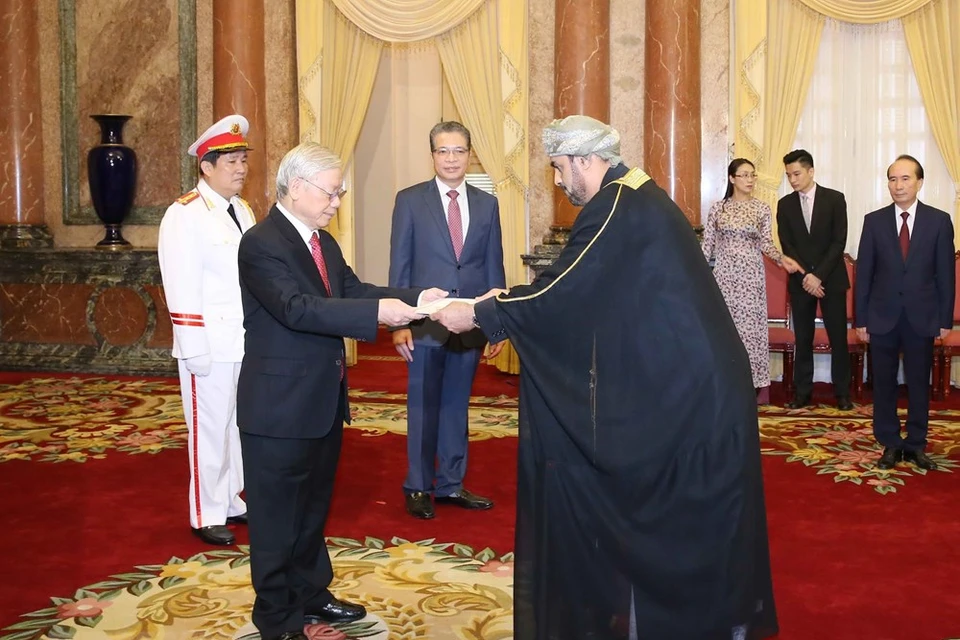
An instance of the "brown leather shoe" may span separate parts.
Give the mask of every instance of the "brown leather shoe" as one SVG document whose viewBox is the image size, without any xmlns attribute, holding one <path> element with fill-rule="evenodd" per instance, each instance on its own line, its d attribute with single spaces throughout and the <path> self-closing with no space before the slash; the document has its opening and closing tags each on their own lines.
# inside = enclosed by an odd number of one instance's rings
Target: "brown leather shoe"
<svg viewBox="0 0 960 640">
<path fill-rule="evenodd" d="M 922 451 L 903 451 L 902 458 L 904 462 L 905 462 L 914 464 L 918 468 L 930 471 L 938 469 L 938 465 Z"/>
<path fill-rule="evenodd" d="M 434 518 L 435 514 L 431 497 L 428 493 L 422 492 L 416 492 L 406 495 L 405 502 L 407 512 L 415 518 L 428 520 Z"/>
<path fill-rule="evenodd" d="M 492 508 L 494 504 L 490 499 L 473 494 L 464 488 L 448 496 L 437 496 L 435 501 L 439 504 L 450 504 L 467 509 L 484 510 Z"/>
<path fill-rule="evenodd" d="M 210 525 L 198 529 L 196 528 L 192 529 L 193 533 L 206 543 L 219 546 L 232 546 L 235 542 L 234 534 L 224 525 Z"/>
</svg>

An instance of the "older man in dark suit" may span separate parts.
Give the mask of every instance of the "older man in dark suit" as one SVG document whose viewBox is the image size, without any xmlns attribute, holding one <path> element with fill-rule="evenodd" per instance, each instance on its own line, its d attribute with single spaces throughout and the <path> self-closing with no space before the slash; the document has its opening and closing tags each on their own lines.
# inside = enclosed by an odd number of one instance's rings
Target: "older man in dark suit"
<svg viewBox="0 0 960 640">
<path fill-rule="evenodd" d="M 951 329 L 955 294 L 954 233 L 950 217 L 946 212 L 924 204 L 917 199 L 924 175 L 922 165 L 910 155 L 900 155 L 887 171 L 888 188 L 894 203 L 865 216 L 859 248 L 856 281 L 856 327 L 860 340 L 871 343 L 874 389 L 874 437 L 885 448 L 877 466 L 881 469 L 893 469 L 898 461 L 909 462 L 925 470 L 937 469 L 937 465 L 925 453 L 929 406 L 929 381 L 933 358 L 934 338 L 947 336 Z M 902 439 L 897 407 L 897 376 L 901 352 L 908 395 L 907 436 Z"/>
<path fill-rule="evenodd" d="M 471 148 L 470 132 L 459 122 L 450 121 L 438 123 L 429 134 L 436 177 L 398 192 L 393 213 L 389 283 L 391 287 L 438 286 L 450 292 L 451 297 L 472 298 L 505 285 L 498 199 L 464 182 Z M 403 486 L 408 513 L 425 520 L 435 517 L 431 494 L 435 494 L 437 501 L 471 509 L 489 509 L 494 505 L 489 499 L 473 494 L 463 486 L 467 467 L 469 397 L 486 338 L 479 329 L 459 335 L 451 333 L 439 323 L 426 319 L 393 331 L 393 343 L 408 363 L 408 470 Z M 491 348 L 490 357 L 494 357 L 502 347 L 502 343 Z"/>
<path fill-rule="evenodd" d="M 831 377 L 838 408 L 845 411 L 853 408 L 849 395 L 850 374 L 847 336 L 846 293 L 850 286 L 843 257 L 847 236 L 847 214 L 845 198 L 841 192 L 821 186 L 814 181 L 813 157 L 806 150 L 798 149 L 784 155 L 785 172 L 794 192 L 780 199 L 777 208 L 778 233 L 783 253 L 797 261 L 802 267 L 801 271 L 791 275 L 788 284 L 796 341 L 795 373 L 796 397 L 785 405 L 789 408 L 800 408 L 810 403 L 813 389 L 813 343 L 817 307 L 819 303 L 831 350 Z"/>
<path fill-rule="evenodd" d="M 243 456 L 251 549 L 251 577 L 256 596 L 252 617 L 264 640 L 302 640 L 304 622 L 353 620 L 365 616 L 364 607 L 336 599 L 327 588 L 334 576 L 324 541 L 324 530 L 342 438 L 343 423 L 349 419 L 343 337 L 374 339 L 379 322 L 395 326 L 418 317 L 412 305 L 446 296 L 441 290 L 393 289 L 362 283 L 345 261 L 336 240 L 324 230 L 336 213 L 343 193 L 340 159 L 316 143 L 303 143 L 289 152 L 280 163 L 277 179 L 278 202 L 254 232 L 245 234 L 239 248 L 239 278 L 244 311 L 245 353 L 239 377 L 237 410 Z"/>
</svg>

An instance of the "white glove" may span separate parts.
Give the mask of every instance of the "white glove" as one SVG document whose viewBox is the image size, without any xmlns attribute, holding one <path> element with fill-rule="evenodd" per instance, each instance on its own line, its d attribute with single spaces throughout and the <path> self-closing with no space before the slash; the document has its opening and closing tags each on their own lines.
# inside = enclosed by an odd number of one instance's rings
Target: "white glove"
<svg viewBox="0 0 960 640">
<path fill-rule="evenodd" d="M 212 365 L 212 357 L 208 354 L 204 354 L 184 359 L 184 363 L 188 371 L 192 374 L 203 377 L 210 374 Z"/>
</svg>

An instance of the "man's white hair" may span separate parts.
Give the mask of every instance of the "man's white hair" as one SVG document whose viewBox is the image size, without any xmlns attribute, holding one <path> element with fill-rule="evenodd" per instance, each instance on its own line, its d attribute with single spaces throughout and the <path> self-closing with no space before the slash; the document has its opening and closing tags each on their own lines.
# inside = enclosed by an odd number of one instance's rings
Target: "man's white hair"
<svg viewBox="0 0 960 640">
<path fill-rule="evenodd" d="M 315 142 L 304 142 L 290 150 L 281 161 L 277 174 L 276 187 L 278 199 L 286 196 L 289 192 L 289 187 L 292 181 L 296 178 L 308 180 L 319 172 L 342 167 L 342 163 L 340 158 L 329 149 Z"/>
</svg>

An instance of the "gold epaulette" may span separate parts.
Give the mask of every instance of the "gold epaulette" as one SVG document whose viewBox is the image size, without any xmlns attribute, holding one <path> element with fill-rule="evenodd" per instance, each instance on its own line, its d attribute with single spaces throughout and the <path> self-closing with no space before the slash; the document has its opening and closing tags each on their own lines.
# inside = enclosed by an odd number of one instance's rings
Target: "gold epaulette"
<svg viewBox="0 0 960 640">
<path fill-rule="evenodd" d="M 182 205 L 185 205 L 195 200 L 200 197 L 199 191 L 193 190 L 179 197 L 175 202 Z"/>
<path fill-rule="evenodd" d="M 621 184 L 635 190 L 651 179 L 648 175 L 638 168 L 632 168 L 620 179 L 613 181 L 616 184 Z"/>
</svg>

